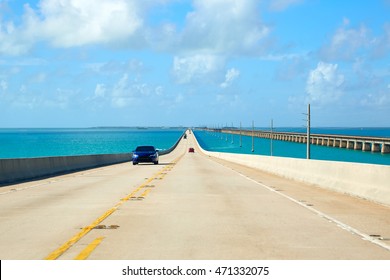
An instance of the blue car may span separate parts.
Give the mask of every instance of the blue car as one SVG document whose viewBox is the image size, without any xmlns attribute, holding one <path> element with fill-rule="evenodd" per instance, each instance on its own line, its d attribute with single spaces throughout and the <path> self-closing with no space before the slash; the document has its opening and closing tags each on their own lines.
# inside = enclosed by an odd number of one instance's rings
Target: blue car
<svg viewBox="0 0 390 280">
<path fill-rule="evenodd" d="M 158 150 L 156 150 L 154 146 L 138 146 L 133 152 L 132 159 L 133 165 L 135 165 L 141 162 L 152 162 L 157 165 L 159 161 L 159 157 Z"/>
</svg>

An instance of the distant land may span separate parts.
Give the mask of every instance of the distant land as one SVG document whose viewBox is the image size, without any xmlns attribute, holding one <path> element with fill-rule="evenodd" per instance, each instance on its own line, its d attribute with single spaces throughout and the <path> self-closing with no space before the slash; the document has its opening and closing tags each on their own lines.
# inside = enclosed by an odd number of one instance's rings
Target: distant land
<svg viewBox="0 0 390 280">
<path fill-rule="evenodd" d="M 163 129 L 184 129 L 187 127 L 181 126 L 98 126 L 94 127 L 89 127 L 85 129 L 133 129 L 144 130 Z"/>
</svg>

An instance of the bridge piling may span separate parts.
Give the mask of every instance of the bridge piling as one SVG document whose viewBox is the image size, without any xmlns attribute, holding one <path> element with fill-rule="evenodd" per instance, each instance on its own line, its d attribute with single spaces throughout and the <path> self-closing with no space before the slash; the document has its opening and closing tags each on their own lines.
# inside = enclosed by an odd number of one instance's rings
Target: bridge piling
<svg viewBox="0 0 390 280">
<path fill-rule="evenodd" d="M 342 148 L 346 148 L 347 146 L 347 140 L 340 140 L 340 146 L 338 147 Z"/>
<path fill-rule="evenodd" d="M 390 144 L 388 144 L 382 143 L 382 146 L 381 153 L 385 154 L 386 153 L 390 153 Z"/>
<path fill-rule="evenodd" d="M 371 144 L 368 142 L 363 142 L 362 145 L 362 151 L 371 151 Z"/>
<path fill-rule="evenodd" d="M 378 152 L 381 151 L 380 146 L 380 144 L 378 143 L 372 143 L 371 148 L 373 149 L 370 151 L 374 152 Z"/>
<path fill-rule="evenodd" d="M 354 150 L 362 150 L 362 145 L 363 147 L 362 142 L 356 141 L 355 141 L 354 148 Z"/>
<path fill-rule="evenodd" d="M 354 149 L 355 143 L 355 141 L 353 141 L 349 140 L 348 142 L 347 140 L 347 149 Z"/>
</svg>

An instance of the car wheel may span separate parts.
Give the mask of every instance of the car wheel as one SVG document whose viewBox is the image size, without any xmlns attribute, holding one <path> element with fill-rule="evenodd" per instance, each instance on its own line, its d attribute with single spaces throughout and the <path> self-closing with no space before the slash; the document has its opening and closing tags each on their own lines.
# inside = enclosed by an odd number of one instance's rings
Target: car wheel
<svg viewBox="0 0 390 280">
<path fill-rule="evenodd" d="M 154 163 L 154 164 L 158 164 L 158 161 L 157 161 L 155 162 Z"/>
<path fill-rule="evenodd" d="M 138 163 L 137 162 L 133 162 L 133 165 L 137 165 Z"/>
</svg>

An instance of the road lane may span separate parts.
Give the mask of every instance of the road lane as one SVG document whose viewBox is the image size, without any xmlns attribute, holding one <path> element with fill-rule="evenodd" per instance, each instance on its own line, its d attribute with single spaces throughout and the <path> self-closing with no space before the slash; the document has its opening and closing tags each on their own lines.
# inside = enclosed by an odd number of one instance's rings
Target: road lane
<svg viewBox="0 0 390 280">
<path fill-rule="evenodd" d="M 134 166 L 129 163 L 120 164 L 88 170 L 42 180 L 8 186 L 0 188 L 0 259 L 44 259 L 52 252 L 61 246 L 72 237 L 79 234 L 81 230 L 90 224 L 135 190 L 151 176 L 167 166 L 177 155 L 177 151 L 169 155 L 161 157 L 161 165 L 145 164 Z"/>
<path fill-rule="evenodd" d="M 187 139 L 182 141 L 174 152 L 161 158 L 161 165 L 145 165 L 133 166 L 129 163 L 110 166 L 34 182 L 0 188 L 0 259 L 43 259 L 54 253 L 86 228 L 93 225 L 80 239 L 53 258 L 64 259 L 390 259 L 390 251 L 386 248 L 390 243 L 385 238 L 390 235 L 390 208 L 381 205 L 288 180 L 232 163 L 207 157 L 199 152 L 192 134 Z M 342 223 L 368 236 L 380 233 L 382 247 L 364 239 L 353 231 L 342 228 Z M 195 147 L 195 153 L 187 153 L 189 147 Z"/>
<path fill-rule="evenodd" d="M 118 230 L 105 230 L 106 240 L 91 254 L 90 259 L 390 259 L 390 251 L 366 240 L 318 214 L 289 199 L 280 195 L 271 188 L 261 186 L 257 181 L 241 175 L 238 171 L 202 155 L 197 150 L 195 154 L 187 153 L 167 175 L 163 180 L 155 183 L 155 187 L 144 201 L 130 201 L 118 212 L 108 218 L 106 223 L 119 225 Z M 297 184 L 279 178 L 273 182 L 279 184 L 278 188 L 284 187 L 284 183 Z M 330 201 L 335 193 L 324 191 L 319 194 L 327 194 Z M 384 212 L 390 213 L 388 208 L 382 206 L 380 214 Z M 190 146 L 196 146 L 191 136 L 188 140 Z M 388 219 L 381 224 L 389 230 Z"/>
</svg>

